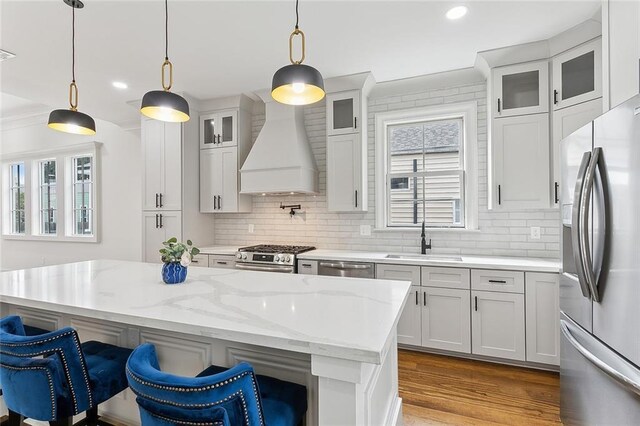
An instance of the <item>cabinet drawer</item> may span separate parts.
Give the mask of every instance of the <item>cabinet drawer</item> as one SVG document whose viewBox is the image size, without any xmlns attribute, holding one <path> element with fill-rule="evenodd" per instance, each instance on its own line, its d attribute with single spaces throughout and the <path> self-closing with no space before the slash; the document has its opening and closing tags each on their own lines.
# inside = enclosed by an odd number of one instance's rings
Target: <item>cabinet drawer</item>
<svg viewBox="0 0 640 426">
<path fill-rule="evenodd" d="M 470 270 L 463 268 L 435 267 L 422 267 L 422 286 L 446 288 L 469 289 L 470 287 Z"/>
<path fill-rule="evenodd" d="M 376 266 L 376 279 L 383 279 L 409 281 L 416 286 L 420 285 L 420 266 L 402 265 L 378 264 Z"/>
<path fill-rule="evenodd" d="M 524 272 L 516 271 L 484 270 L 474 270 L 471 271 L 471 286 L 473 290 L 495 291 L 499 292 L 520 293 L 524 293 Z"/>
<path fill-rule="evenodd" d="M 298 274 L 318 275 L 318 261 L 316 260 L 298 260 Z"/>
<path fill-rule="evenodd" d="M 209 257 L 208 255 L 204 254 L 199 254 L 192 257 L 192 266 L 207 267 L 208 267 Z"/>
<path fill-rule="evenodd" d="M 209 255 L 209 261 L 208 266 L 215 268 L 235 268 L 235 256 L 231 255 Z"/>
</svg>

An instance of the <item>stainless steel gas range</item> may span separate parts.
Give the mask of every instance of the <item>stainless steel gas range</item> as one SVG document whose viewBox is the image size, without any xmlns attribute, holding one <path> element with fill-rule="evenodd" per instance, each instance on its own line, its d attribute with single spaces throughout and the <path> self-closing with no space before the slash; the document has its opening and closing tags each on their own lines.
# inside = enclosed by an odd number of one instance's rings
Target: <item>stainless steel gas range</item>
<svg viewBox="0 0 640 426">
<path fill-rule="evenodd" d="M 236 269 L 287 273 L 297 273 L 297 255 L 315 249 L 315 247 L 309 246 L 277 245 L 269 245 L 263 244 L 248 247 L 240 248 L 236 255 Z"/>
</svg>

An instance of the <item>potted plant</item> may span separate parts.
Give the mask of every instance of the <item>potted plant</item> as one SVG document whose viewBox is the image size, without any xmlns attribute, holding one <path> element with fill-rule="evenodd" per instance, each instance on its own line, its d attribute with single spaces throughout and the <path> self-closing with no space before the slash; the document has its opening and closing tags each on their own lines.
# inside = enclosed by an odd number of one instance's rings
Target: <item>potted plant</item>
<svg viewBox="0 0 640 426">
<path fill-rule="evenodd" d="M 160 250 L 164 264 L 162 268 L 162 276 L 164 283 L 171 284 L 181 283 L 185 281 L 187 274 L 187 268 L 191 262 L 194 256 L 200 253 L 199 249 L 194 247 L 191 240 L 187 240 L 186 244 L 177 241 L 177 238 L 173 237 L 162 243 L 165 247 Z"/>
</svg>

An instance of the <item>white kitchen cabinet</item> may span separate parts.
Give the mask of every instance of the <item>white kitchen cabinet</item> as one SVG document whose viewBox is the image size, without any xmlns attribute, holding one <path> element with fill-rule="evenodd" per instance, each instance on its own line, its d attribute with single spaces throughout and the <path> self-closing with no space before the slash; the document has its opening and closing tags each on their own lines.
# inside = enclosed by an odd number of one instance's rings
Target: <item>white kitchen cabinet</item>
<svg viewBox="0 0 640 426">
<path fill-rule="evenodd" d="M 182 216 L 180 211 L 145 211 L 143 214 L 143 257 L 144 262 L 161 263 L 161 257 L 159 250 L 163 247 L 162 243 L 172 237 L 176 237 L 180 242 L 182 239 Z"/>
<path fill-rule="evenodd" d="M 422 346 L 425 347 L 456 352 L 471 353 L 470 306 L 470 290 L 428 287 L 422 287 Z"/>
<path fill-rule="evenodd" d="M 602 97 L 602 42 L 600 37 L 595 39 L 553 57 L 552 62 L 553 100 L 554 111 L 597 98 Z"/>
<path fill-rule="evenodd" d="M 492 174 L 491 205 L 492 209 L 511 210 L 548 208 L 550 199 L 549 114 L 545 113 L 530 115 L 493 119 L 492 157 L 491 162 Z"/>
<path fill-rule="evenodd" d="M 224 147 L 212 149 L 201 150 L 200 155 L 200 211 L 204 213 L 217 213 L 249 211 L 247 207 L 248 203 L 244 202 L 240 202 L 239 189 L 238 156 L 237 147 Z"/>
<path fill-rule="evenodd" d="M 234 269 L 236 261 L 234 255 L 208 255 L 209 260 L 208 267 L 227 269 Z"/>
<path fill-rule="evenodd" d="M 471 289 L 474 290 L 493 291 L 515 293 L 524 293 L 525 287 L 525 279 L 524 272 L 520 271 L 488 270 L 480 269 L 473 269 L 471 272 Z"/>
<path fill-rule="evenodd" d="M 193 266 L 204 267 L 208 267 L 209 263 L 209 255 L 205 254 L 199 254 L 192 257 L 191 265 Z"/>
<path fill-rule="evenodd" d="M 420 286 L 421 274 L 420 266 L 408 265 L 380 264 L 376 264 L 376 278 L 379 279 L 410 281 L 413 286 Z"/>
<path fill-rule="evenodd" d="M 362 125 L 361 114 L 361 90 L 352 90 L 338 93 L 331 93 L 326 95 L 327 115 L 327 136 L 334 136 L 354 133 L 358 133 Z"/>
<path fill-rule="evenodd" d="M 232 109 L 212 113 L 200 116 L 200 149 L 210 148 L 236 146 L 238 142 L 238 127 L 237 123 L 238 117 L 238 110 Z"/>
<path fill-rule="evenodd" d="M 524 294 L 506 293 L 483 291 L 472 291 L 472 350 L 473 354 L 523 361 L 525 360 L 525 325 Z"/>
<path fill-rule="evenodd" d="M 167 123 L 156 120 L 143 119 L 142 125 L 143 165 L 143 210 L 180 210 L 182 193 L 182 129 L 180 123 Z"/>
<path fill-rule="evenodd" d="M 397 325 L 398 343 L 407 345 L 420 346 L 422 339 L 422 326 L 421 322 L 422 308 L 422 291 L 420 286 L 412 285 L 411 288 L 411 292 L 407 300 Z"/>
<path fill-rule="evenodd" d="M 558 274 L 550 273 L 542 273 L 526 272 L 526 361 L 556 365 L 559 365 L 560 356 L 559 279 Z"/>
<path fill-rule="evenodd" d="M 541 113 L 548 112 L 549 65 L 546 60 L 493 68 L 492 73 L 492 84 L 493 90 L 492 109 L 494 118 Z"/>
<path fill-rule="evenodd" d="M 299 274 L 314 275 L 318 275 L 318 260 L 298 260 L 297 269 L 297 273 Z"/>
<path fill-rule="evenodd" d="M 553 170 L 551 192 L 552 190 L 552 205 L 557 206 L 560 198 L 560 188 L 562 187 L 560 183 L 560 145 L 561 141 L 575 131 L 579 129 L 602 114 L 602 97 L 592 100 L 554 111 L 552 116 L 553 140 Z"/>
<path fill-rule="evenodd" d="M 470 289 L 470 270 L 465 268 L 433 267 L 422 267 L 421 285 L 425 286 L 445 288 Z"/>
<path fill-rule="evenodd" d="M 366 163 L 367 159 L 366 144 L 360 134 L 354 133 L 327 137 L 327 210 L 333 212 L 350 212 L 367 211 L 368 207 L 367 192 L 367 170 Z"/>
</svg>

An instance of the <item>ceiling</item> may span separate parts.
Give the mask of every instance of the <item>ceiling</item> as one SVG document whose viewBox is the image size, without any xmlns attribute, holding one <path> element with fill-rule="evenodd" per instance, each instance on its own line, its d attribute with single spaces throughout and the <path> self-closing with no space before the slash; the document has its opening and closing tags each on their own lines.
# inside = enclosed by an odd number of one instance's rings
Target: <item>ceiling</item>
<svg viewBox="0 0 640 426">
<path fill-rule="evenodd" d="M 371 70 L 378 82 L 473 66 L 477 51 L 546 39 L 592 17 L 600 5 L 600 0 L 578 1 L 466 1 L 470 12 L 460 20 L 450 21 L 443 16 L 449 8 L 462 2 L 444 1 L 300 1 L 300 27 L 307 36 L 307 63 L 319 69 L 325 78 Z M 288 62 L 288 38 L 295 21 L 294 1 L 199 1 L 173 0 L 169 2 L 170 26 L 169 56 L 174 65 L 174 90 L 185 92 L 199 99 L 207 99 L 270 87 L 273 72 Z M 76 12 L 76 74 L 80 95 L 79 109 L 96 117 L 122 124 L 137 121 L 138 110 L 125 102 L 140 99 L 146 91 L 160 88 L 160 69 L 164 56 L 164 9 L 162 0 L 130 1 L 85 0 L 85 8 Z M 71 73 L 70 61 L 71 9 L 60 0 L 33 1 L 0 0 L 0 48 L 18 54 L 16 58 L 2 62 L 0 66 L 0 91 L 56 108 L 66 107 Z M 116 90 L 111 84 L 114 80 L 127 82 L 129 89 Z"/>
</svg>

